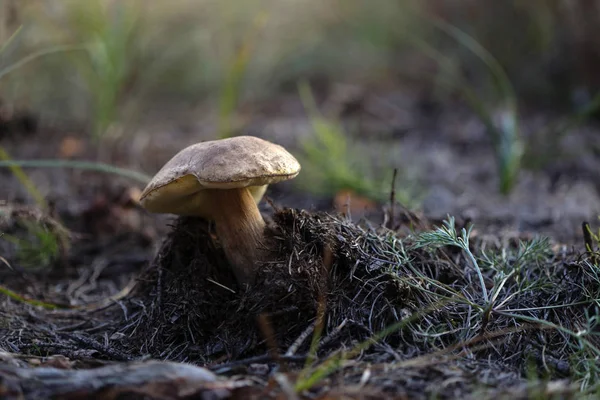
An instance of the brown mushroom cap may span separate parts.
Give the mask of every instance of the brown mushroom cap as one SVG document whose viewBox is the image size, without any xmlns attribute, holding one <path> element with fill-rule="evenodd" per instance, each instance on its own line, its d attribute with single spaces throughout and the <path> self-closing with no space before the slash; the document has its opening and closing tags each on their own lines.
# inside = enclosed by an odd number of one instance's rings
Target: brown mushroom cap
<svg viewBox="0 0 600 400">
<path fill-rule="evenodd" d="M 206 189 L 231 189 L 247 187 L 257 203 L 265 192 L 266 185 L 294 178 L 300 172 L 300 165 L 296 159 L 281 146 L 256 137 L 248 136 L 239 136 L 226 139 L 203 142 L 189 146 L 178 153 L 162 167 L 143 191 L 140 200 L 143 207 L 152 212 L 199 216 L 207 218 L 208 201 L 202 192 Z"/>
</svg>

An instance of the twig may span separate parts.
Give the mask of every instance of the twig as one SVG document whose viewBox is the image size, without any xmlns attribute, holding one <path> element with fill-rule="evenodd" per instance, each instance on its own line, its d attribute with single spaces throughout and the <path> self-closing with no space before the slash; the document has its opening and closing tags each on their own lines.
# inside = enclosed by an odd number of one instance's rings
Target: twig
<svg viewBox="0 0 600 400">
<path fill-rule="evenodd" d="M 263 198 L 266 203 L 271 207 L 274 212 L 278 212 L 281 210 L 280 207 L 277 206 L 270 197 L 265 195 Z"/>
<path fill-rule="evenodd" d="M 62 335 L 76 341 L 77 342 L 110 357 L 111 359 L 119 361 L 131 361 L 133 358 L 125 353 L 109 347 L 105 346 L 93 339 L 74 333 L 63 333 Z"/>
<path fill-rule="evenodd" d="M 326 324 L 327 298 L 327 294 L 329 289 L 329 283 L 330 273 L 333 263 L 333 252 L 330 245 L 326 245 L 323 249 L 323 267 L 321 273 L 321 280 L 322 284 L 319 289 L 317 313 L 315 324 L 314 332 L 311 343 L 309 352 L 309 356 L 307 360 L 307 365 L 313 363 L 317 358 L 317 354 L 319 347 L 321 336 Z"/>
<path fill-rule="evenodd" d="M 234 294 L 236 293 L 236 291 L 214 280 L 209 278 L 206 278 L 206 280 Z"/>
<path fill-rule="evenodd" d="M 230 362 L 207 366 L 207 368 L 218 373 L 222 373 L 235 367 L 248 365 L 256 363 L 261 363 L 277 361 L 272 357 L 272 354 L 264 354 L 264 355 L 252 357 L 245 359 L 232 361 Z M 303 363 L 307 359 L 307 355 L 279 355 L 276 359 L 281 360 L 288 362 L 299 363 Z"/>
<path fill-rule="evenodd" d="M 260 314 L 258 317 L 258 325 L 267 345 L 267 348 L 270 355 L 276 362 L 282 366 L 282 370 L 285 371 L 287 368 L 286 364 L 281 362 L 280 354 L 279 354 L 276 340 L 276 336 L 271 323 L 268 315 L 264 314 Z"/>
<path fill-rule="evenodd" d="M 342 330 L 346 325 L 348 321 L 348 319 L 346 318 L 336 327 L 324 338 L 323 339 L 318 347 L 322 348 L 326 347 L 333 339 L 339 335 Z"/>
<path fill-rule="evenodd" d="M 393 176 L 391 185 L 390 198 L 389 224 L 388 228 L 393 229 L 394 229 L 395 225 L 395 211 L 396 193 L 396 189 L 395 184 L 396 186 L 397 172 L 398 172 L 397 168 L 394 168 L 393 172 Z"/>
<path fill-rule="evenodd" d="M 316 323 L 317 322 L 314 322 L 307 326 L 307 327 L 292 344 L 288 349 L 285 354 L 286 356 L 290 356 L 294 354 L 302 344 L 313 331 L 315 327 Z"/>
<path fill-rule="evenodd" d="M 280 373 L 274 374 L 274 379 L 279 385 L 282 390 L 285 394 L 286 398 L 290 400 L 300 400 L 300 398 L 294 389 L 286 375 Z"/>
<path fill-rule="evenodd" d="M 83 309 L 92 312 L 96 312 L 106 308 L 118 302 L 128 296 L 138 283 L 136 279 L 132 279 L 125 287 L 118 292 L 113 295 L 103 299 L 95 303 L 85 305 L 76 307 L 75 308 L 79 309 Z"/>
</svg>

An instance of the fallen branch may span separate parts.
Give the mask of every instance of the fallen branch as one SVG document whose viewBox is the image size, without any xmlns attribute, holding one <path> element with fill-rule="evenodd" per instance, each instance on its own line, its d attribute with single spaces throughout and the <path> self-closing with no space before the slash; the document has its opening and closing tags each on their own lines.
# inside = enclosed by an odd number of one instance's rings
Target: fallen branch
<svg viewBox="0 0 600 400">
<path fill-rule="evenodd" d="M 107 400 L 122 398 L 142 398 L 172 400 L 185 398 L 222 399 L 230 396 L 233 389 L 246 386 L 250 383 L 243 381 L 236 382 L 220 380 L 215 374 L 204 368 L 187 364 L 157 361 L 148 361 L 135 363 L 115 364 L 93 369 L 75 370 L 46 367 L 30 368 L 22 368 L 7 364 L 0 365 L 0 399 L 40 399 L 58 398 L 70 400 L 76 400 L 93 398 Z"/>
</svg>

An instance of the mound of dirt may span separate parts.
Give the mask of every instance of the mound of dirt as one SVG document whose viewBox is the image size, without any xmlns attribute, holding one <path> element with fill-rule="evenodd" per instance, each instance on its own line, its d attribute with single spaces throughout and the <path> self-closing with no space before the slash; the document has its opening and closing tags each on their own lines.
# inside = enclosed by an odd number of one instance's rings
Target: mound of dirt
<svg viewBox="0 0 600 400">
<path fill-rule="evenodd" d="M 361 242 L 368 241 L 369 232 L 362 230 L 349 221 L 344 221 L 326 214 L 316 214 L 290 209 L 275 212 L 267 234 L 272 254 L 261 266 L 256 285 L 245 291 L 240 290 L 220 249 L 216 246 L 208 225 L 201 219 L 185 217 L 178 220 L 150 268 L 146 271 L 134 296 L 144 306 L 136 315 L 136 324 L 127 326 L 133 338 L 131 346 L 153 355 L 176 360 L 211 362 L 223 358 L 234 359 L 263 353 L 274 346 L 279 353 L 288 349 L 304 331 L 313 329 L 318 316 L 326 316 L 321 349 L 368 338 L 374 333 L 398 321 L 410 297 L 409 291 L 403 290 L 395 279 L 388 259 L 377 261 L 372 254 L 365 253 Z M 310 339 L 295 346 L 296 351 L 307 352 Z M 338 332 L 341 325 L 348 326 L 343 332 Z"/>
</svg>

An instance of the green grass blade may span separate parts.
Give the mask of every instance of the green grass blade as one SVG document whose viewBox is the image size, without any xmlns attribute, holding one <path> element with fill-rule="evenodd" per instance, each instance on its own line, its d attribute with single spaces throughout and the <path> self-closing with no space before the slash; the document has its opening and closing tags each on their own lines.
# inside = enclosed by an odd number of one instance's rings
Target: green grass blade
<svg viewBox="0 0 600 400">
<path fill-rule="evenodd" d="M 6 163 L 6 165 L 27 191 L 41 209 L 47 209 L 47 205 L 46 201 L 44 197 L 39 191 L 34 184 L 25 173 L 22 169 L 20 165 L 14 163 L 11 159 L 9 155 L 4 148 L 0 145 L 0 163 Z"/>
<path fill-rule="evenodd" d="M 62 45 L 56 46 L 35 52 L 26 56 L 0 71 L 0 79 L 12 72 L 22 67 L 27 64 L 40 58 L 48 55 L 67 52 L 75 51 L 79 51 L 86 50 L 86 47 L 81 45 Z"/>
<path fill-rule="evenodd" d="M 6 41 L 0 48 L 0 54 L 14 41 L 21 31 L 23 27 L 22 25 L 17 28 L 17 29 Z"/>
<path fill-rule="evenodd" d="M 147 184 L 152 178 L 151 176 L 135 171 L 128 169 L 116 167 L 105 163 L 82 161 L 47 159 L 43 159 L 41 160 L 4 160 L 0 161 L 0 167 L 6 167 L 11 168 L 15 167 L 34 168 L 68 168 L 93 171 L 118 175 L 145 184 Z"/>
<path fill-rule="evenodd" d="M 257 37 L 266 24 L 268 17 L 267 13 L 261 12 L 255 19 L 251 31 L 247 36 L 236 53 L 225 79 L 219 101 L 219 134 L 220 138 L 227 138 L 232 136 L 231 117 L 237 107 L 243 81 L 248 65 L 251 60 L 256 45 Z"/>
<path fill-rule="evenodd" d="M 472 37 L 453 25 L 439 18 L 429 18 L 433 25 L 453 38 L 459 43 L 476 55 L 488 68 L 495 80 L 496 85 L 502 98 L 506 102 L 506 106 L 513 112 L 516 112 L 516 95 L 514 89 L 510 80 L 503 68 L 495 57 L 478 42 Z"/>
<path fill-rule="evenodd" d="M 70 308 L 69 306 L 59 305 L 50 303 L 28 298 L 17 293 L 1 285 L 0 286 L 0 293 L 14 300 L 33 306 L 39 306 L 44 308 L 53 310 L 57 309 L 66 308 Z"/>
</svg>

